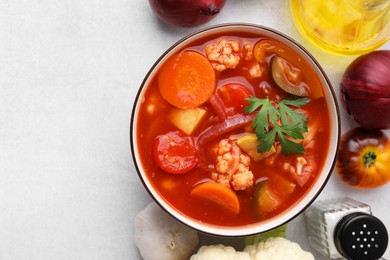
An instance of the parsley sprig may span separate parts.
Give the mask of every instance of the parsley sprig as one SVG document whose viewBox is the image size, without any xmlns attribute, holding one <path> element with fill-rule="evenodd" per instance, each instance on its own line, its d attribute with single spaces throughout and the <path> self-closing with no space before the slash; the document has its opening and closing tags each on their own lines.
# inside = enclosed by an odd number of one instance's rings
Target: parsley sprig
<svg viewBox="0 0 390 260">
<path fill-rule="evenodd" d="M 306 115 L 290 107 L 301 107 L 308 103 L 311 100 L 307 98 L 301 98 L 293 100 L 285 99 L 278 102 L 275 107 L 268 98 L 260 99 L 252 96 L 248 98 L 249 104 L 244 111 L 247 113 L 252 113 L 259 109 L 252 125 L 260 143 L 258 146 L 258 152 L 264 152 L 270 150 L 277 136 L 280 142 L 283 154 L 301 154 L 305 152 L 303 145 L 294 141 L 294 140 L 303 140 L 303 133 L 308 132 L 307 123 L 308 119 Z"/>
</svg>

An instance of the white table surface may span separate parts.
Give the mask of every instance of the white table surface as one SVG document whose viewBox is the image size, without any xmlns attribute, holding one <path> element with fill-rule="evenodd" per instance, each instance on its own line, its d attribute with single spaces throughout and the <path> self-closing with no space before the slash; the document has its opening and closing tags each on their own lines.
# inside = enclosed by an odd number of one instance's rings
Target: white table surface
<svg viewBox="0 0 390 260">
<path fill-rule="evenodd" d="M 304 41 L 295 29 L 285 0 L 228 0 L 223 10 L 214 20 L 199 28 L 179 29 L 163 25 L 154 17 L 147 0 L 70 0 L 56 1 L 34 0 L 0 0 L 0 260 L 37 259 L 140 259 L 133 237 L 132 219 L 151 200 L 138 179 L 131 157 L 129 139 L 130 114 L 135 95 L 146 73 L 158 57 L 172 44 L 187 34 L 209 25 L 230 22 L 244 22 L 255 23 L 275 28 L 292 37 L 309 49 L 321 64 L 330 78 L 337 94 L 339 81 L 344 70 L 354 57 L 342 57 L 326 53 Z M 373 190 L 358 190 L 345 186 L 334 173 L 319 199 L 345 195 L 370 204 L 375 215 L 390 227 L 389 185 Z M 288 238 L 299 243 L 305 250 L 310 250 L 304 218 L 300 216 L 289 223 Z M 343 133 L 355 125 L 342 109 L 341 110 Z M 389 249 L 385 257 L 390 259 Z M 316 254 L 316 259 L 325 259 Z M 389 43 L 382 48 L 390 48 Z M 231 243 L 229 239 L 221 242 Z"/>
</svg>

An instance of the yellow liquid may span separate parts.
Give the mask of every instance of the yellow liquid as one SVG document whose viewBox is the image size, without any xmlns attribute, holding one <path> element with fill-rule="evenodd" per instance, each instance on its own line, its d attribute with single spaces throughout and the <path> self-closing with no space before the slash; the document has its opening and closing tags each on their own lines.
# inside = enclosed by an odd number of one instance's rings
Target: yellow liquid
<svg viewBox="0 0 390 260">
<path fill-rule="evenodd" d="M 374 50 L 390 39 L 390 0 L 291 0 L 291 9 L 296 25 L 307 38 L 318 46 L 326 50 L 340 54 L 353 55 L 365 53 Z"/>
</svg>

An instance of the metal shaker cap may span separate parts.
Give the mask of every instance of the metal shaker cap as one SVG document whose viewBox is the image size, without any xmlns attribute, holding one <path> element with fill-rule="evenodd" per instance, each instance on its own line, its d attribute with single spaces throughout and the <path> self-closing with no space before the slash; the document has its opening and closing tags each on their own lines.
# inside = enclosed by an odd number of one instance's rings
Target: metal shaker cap
<svg viewBox="0 0 390 260">
<path fill-rule="evenodd" d="M 334 237 L 335 245 L 341 255 L 350 260 L 372 260 L 379 259 L 386 251 L 388 243 L 388 234 L 385 226 L 377 217 L 364 213 L 359 213 L 355 212 L 345 216 L 337 223 L 334 233 Z"/>
</svg>

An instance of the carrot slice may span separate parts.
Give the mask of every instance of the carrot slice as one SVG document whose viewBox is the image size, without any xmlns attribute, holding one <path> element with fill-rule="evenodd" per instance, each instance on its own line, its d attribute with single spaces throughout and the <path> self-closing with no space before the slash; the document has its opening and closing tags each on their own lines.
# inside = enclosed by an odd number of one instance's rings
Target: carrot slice
<svg viewBox="0 0 390 260">
<path fill-rule="evenodd" d="M 193 51 L 186 51 L 174 55 L 165 62 L 159 73 L 158 82 L 160 91 L 162 95 L 168 102 L 177 107 L 182 109 L 195 108 L 208 100 L 215 91 L 216 81 L 214 69 L 208 60 L 202 55 Z"/>
<path fill-rule="evenodd" d="M 228 211 L 234 214 L 238 214 L 240 210 L 240 206 L 238 198 L 234 191 L 228 187 L 222 184 L 215 182 L 206 182 L 200 184 L 193 188 L 191 192 L 191 196 L 204 199 L 216 203 L 224 208 Z"/>
</svg>

